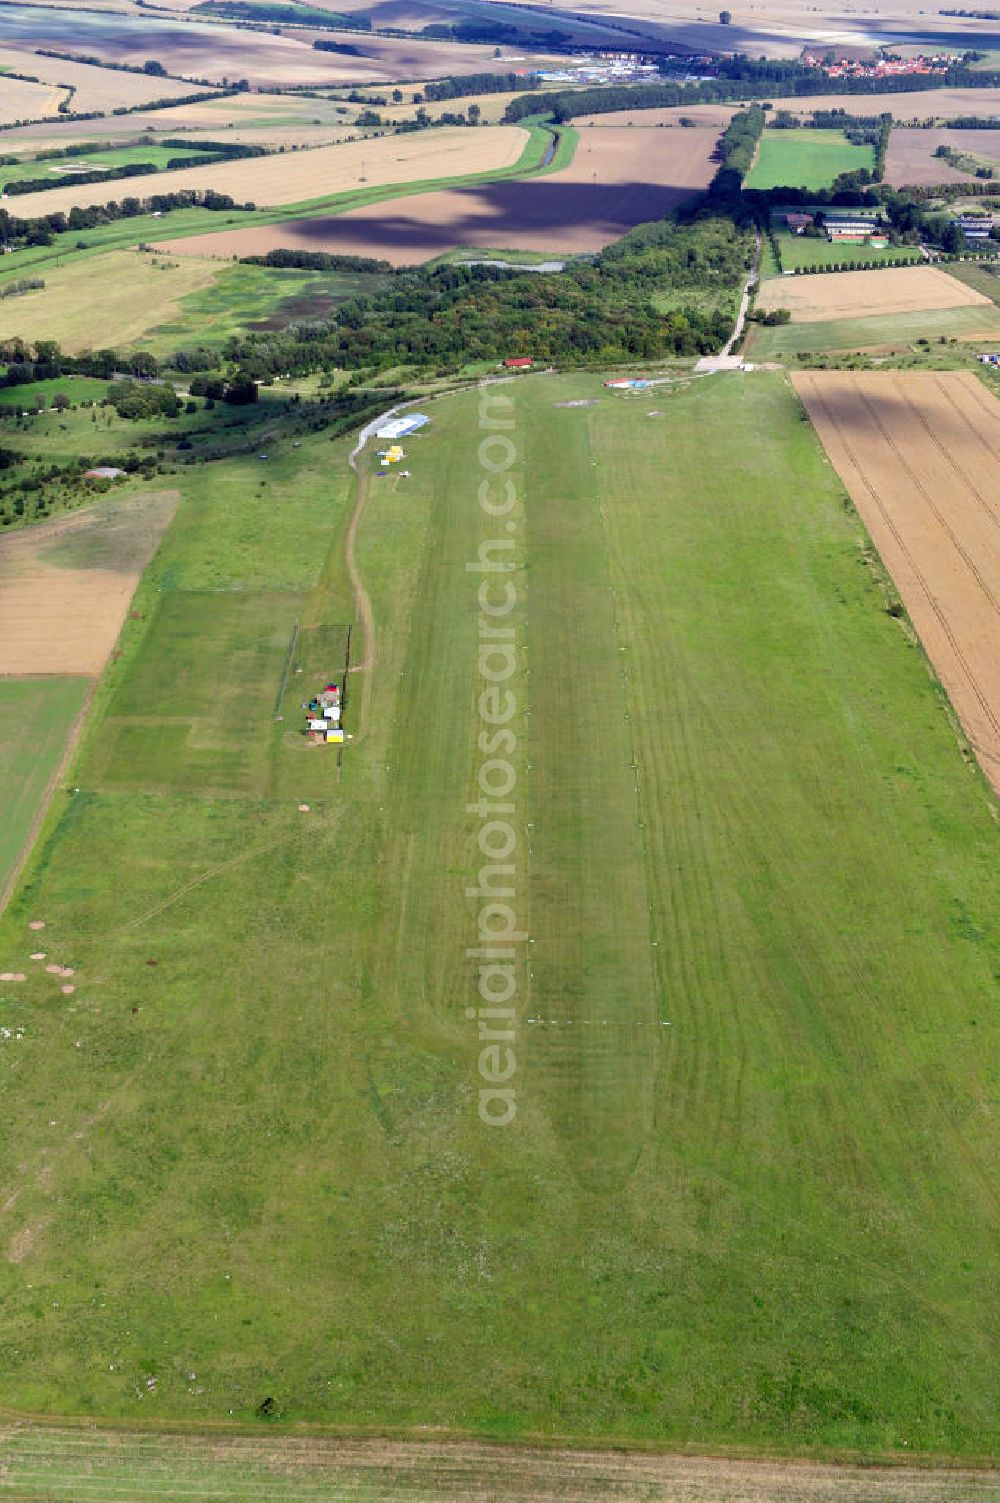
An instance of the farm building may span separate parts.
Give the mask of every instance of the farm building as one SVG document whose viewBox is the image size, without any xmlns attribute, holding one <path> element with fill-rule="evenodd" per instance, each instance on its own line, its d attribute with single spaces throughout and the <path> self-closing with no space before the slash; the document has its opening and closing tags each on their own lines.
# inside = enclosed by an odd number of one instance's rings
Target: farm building
<svg viewBox="0 0 1000 1503">
<path fill-rule="evenodd" d="M 993 226 L 993 220 L 991 216 L 971 215 L 960 215 L 955 221 L 962 232 L 967 242 L 984 241 L 990 239 Z"/>
<path fill-rule="evenodd" d="M 815 222 L 812 214 L 803 212 L 789 212 L 785 217 L 787 228 L 794 233 L 801 234 Z"/>
<path fill-rule="evenodd" d="M 882 225 L 877 219 L 861 216 L 836 216 L 826 215 L 823 224 L 823 229 L 831 243 L 870 243 L 877 246 L 883 246 L 888 243 Z"/>
<path fill-rule="evenodd" d="M 533 366 L 533 359 L 530 357 L 512 357 L 504 359 L 503 364 L 504 368 L 513 370 L 528 369 Z"/>
<path fill-rule="evenodd" d="M 396 440 L 402 437 L 413 434 L 426 425 L 430 420 L 426 415 L 415 413 L 392 419 L 376 430 L 375 436 L 380 439 Z"/>
</svg>

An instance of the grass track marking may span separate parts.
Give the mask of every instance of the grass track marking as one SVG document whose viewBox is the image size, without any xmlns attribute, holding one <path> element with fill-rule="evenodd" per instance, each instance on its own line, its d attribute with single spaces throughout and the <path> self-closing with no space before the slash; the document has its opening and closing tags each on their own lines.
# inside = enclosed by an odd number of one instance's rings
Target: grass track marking
<svg viewBox="0 0 1000 1503">
<path fill-rule="evenodd" d="M 209 869 L 178 889 L 139 917 L 130 921 L 123 926 L 123 933 L 139 927 L 160 913 L 194 889 L 223 872 L 255 856 L 267 853 L 288 838 L 285 832 L 269 841 L 250 848 Z"/>
</svg>

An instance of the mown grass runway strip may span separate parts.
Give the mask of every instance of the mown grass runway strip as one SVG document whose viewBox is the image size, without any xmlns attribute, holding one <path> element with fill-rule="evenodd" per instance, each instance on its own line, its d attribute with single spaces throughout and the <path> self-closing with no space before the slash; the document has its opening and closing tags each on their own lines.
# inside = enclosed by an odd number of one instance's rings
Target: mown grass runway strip
<svg viewBox="0 0 1000 1503">
<path fill-rule="evenodd" d="M 996 1374 L 987 1322 L 992 1262 L 987 1026 L 1000 968 L 998 836 L 984 781 L 963 758 L 921 653 L 891 616 L 859 523 L 784 377 L 717 377 L 626 398 L 584 375 L 513 384 L 516 510 L 517 906 L 525 931 L 514 1123 L 491 1132 L 477 1118 L 475 902 L 480 669 L 474 561 L 488 527 L 478 504 L 479 392 L 432 402 L 433 424 L 405 445 L 412 479 L 376 478 L 354 540 L 379 642 L 364 738 L 335 765 L 271 717 L 292 627 L 352 621 L 342 544 L 350 510 L 349 440 L 271 446 L 266 479 L 252 457 L 187 472 L 176 518 L 142 586 L 72 778 L 82 789 L 42 845 L 0 929 L 0 964 L 20 969 L 43 920 L 46 951 L 76 972 L 68 1001 L 40 970 L 15 994 L 0 986 L 0 1020 L 25 1034 L 4 1042 L 0 1092 L 0 1405 L 145 1422 L 253 1422 L 267 1398 L 282 1420 L 384 1430 L 421 1425 L 475 1433 L 803 1452 L 985 1455 L 995 1442 Z"/>
</svg>

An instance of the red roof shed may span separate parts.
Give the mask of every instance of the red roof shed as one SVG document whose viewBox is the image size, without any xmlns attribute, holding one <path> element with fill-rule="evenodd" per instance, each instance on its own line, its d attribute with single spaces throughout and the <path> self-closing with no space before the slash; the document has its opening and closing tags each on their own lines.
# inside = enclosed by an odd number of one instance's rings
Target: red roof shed
<svg viewBox="0 0 1000 1503">
<path fill-rule="evenodd" d="M 521 369 L 530 368 L 533 363 L 532 357 L 516 357 L 514 358 L 508 358 L 503 361 L 504 367 L 510 369 Z"/>
</svg>

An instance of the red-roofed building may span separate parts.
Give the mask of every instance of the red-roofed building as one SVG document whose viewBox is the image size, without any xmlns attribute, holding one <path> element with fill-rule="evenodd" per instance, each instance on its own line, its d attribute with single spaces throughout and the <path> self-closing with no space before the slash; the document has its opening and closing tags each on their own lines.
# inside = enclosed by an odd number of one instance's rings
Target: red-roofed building
<svg viewBox="0 0 1000 1503">
<path fill-rule="evenodd" d="M 527 369 L 532 367 L 533 361 L 531 357 L 514 357 L 503 360 L 503 366 L 508 369 Z"/>
</svg>

